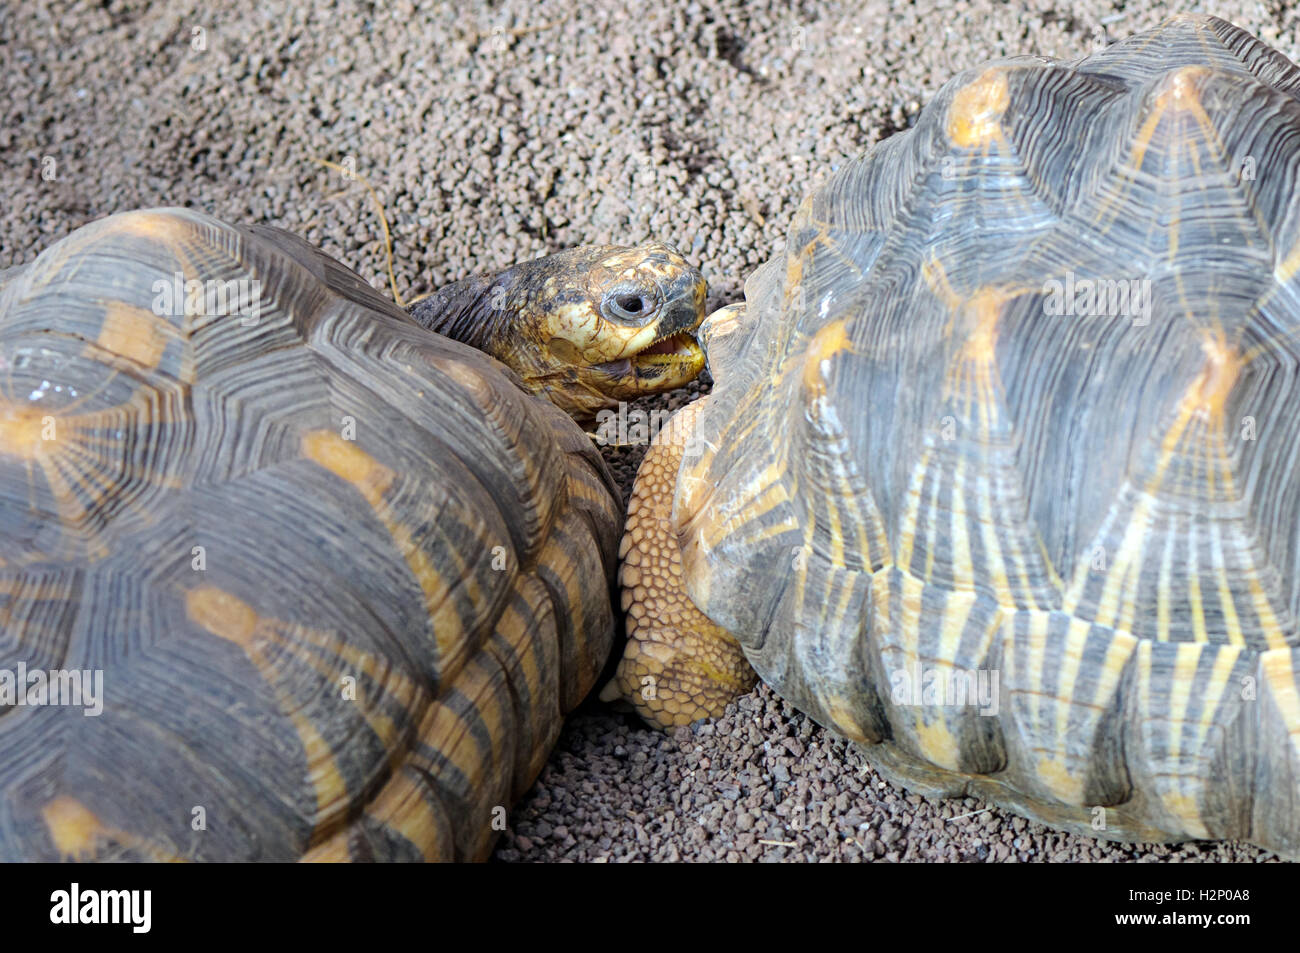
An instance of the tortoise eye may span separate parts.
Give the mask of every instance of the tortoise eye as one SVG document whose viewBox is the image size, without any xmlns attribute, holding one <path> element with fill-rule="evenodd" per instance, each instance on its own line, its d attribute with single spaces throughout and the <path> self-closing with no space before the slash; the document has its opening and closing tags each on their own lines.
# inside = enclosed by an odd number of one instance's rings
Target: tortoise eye
<svg viewBox="0 0 1300 953">
<path fill-rule="evenodd" d="M 630 292 L 616 294 L 609 297 L 606 302 L 607 315 L 617 320 L 634 321 L 642 319 L 654 311 L 656 306 L 654 300 L 646 294 Z"/>
</svg>

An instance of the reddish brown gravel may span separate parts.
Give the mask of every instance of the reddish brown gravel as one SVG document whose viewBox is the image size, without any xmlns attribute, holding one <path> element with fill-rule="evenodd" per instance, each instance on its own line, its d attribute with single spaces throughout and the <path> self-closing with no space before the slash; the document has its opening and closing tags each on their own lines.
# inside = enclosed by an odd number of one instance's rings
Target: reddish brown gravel
<svg viewBox="0 0 1300 953">
<path fill-rule="evenodd" d="M 293 230 L 388 287 L 378 219 L 363 187 L 316 163 L 319 158 L 355 168 L 378 191 L 392 228 L 397 288 L 407 298 L 441 283 L 576 244 L 661 238 L 679 245 L 710 277 L 712 307 L 739 298 L 745 276 L 781 245 L 784 224 L 810 186 L 845 157 L 906 127 L 950 74 L 993 57 L 1021 53 L 1073 58 L 1193 5 L 1108 0 L 801 0 L 643 0 L 417 4 L 404 0 L 228 0 L 61 2 L 0 3 L 0 268 L 24 262 L 78 225 L 120 209 L 186 204 L 234 221 L 271 223 Z M 664 737 L 596 704 L 575 713 L 535 789 L 517 807 L 495 856 L 500 860 L 1258 860 L 1272 856 L 1243 846 L 1118 846 L 1046 830 L 970 799 L 931 803 L 882 782 L 852 748 L 799 715 L 764 688 L 736 704 L 724 718 Z M 1285 4 L 1227 0 L 1212 9 L 1296 58 L 1298 17 Z M 635 447 L 606 450 L 626 489 L 641 451 Z"/>
</svg>

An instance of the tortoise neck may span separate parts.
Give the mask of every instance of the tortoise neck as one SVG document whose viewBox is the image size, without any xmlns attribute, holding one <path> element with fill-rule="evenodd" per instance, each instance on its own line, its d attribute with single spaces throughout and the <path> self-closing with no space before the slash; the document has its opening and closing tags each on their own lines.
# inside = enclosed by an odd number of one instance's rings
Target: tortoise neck
<svg viewBox="0 0 1300 953">
<path fill-rule="evenodd" d="M 519 284 L 518 265 L 498 272 L 474 276 L 446 285 L 408 307 L 408 313 L 426 329 L 462 342 L 498 357 L 498 352 L 513 337 L 517 294 Z"/>
</svg>

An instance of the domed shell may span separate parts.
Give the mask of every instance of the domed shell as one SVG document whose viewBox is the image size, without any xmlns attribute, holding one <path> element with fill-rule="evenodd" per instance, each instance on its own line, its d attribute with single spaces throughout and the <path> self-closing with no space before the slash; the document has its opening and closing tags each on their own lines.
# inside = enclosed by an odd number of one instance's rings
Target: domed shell
<svg viewBox="0 0 1300 953">
<path fill-rule="evenodd" d="M 711 618 L 737 634 L 762 678 L 819 721 L 867 745 L 875 764 L 913 790 L 977 794 L 1052 825 L 1119 840 L 1243 838 L 1292 855 L 1300 851 L 1300 466 L 1300 203 L 1300 71 L 1281 56 L 1220 19 L 1182 16 L 1071 65 L 1020 57 L 964 72 L 945 86 L 911 129 L 844 165 L 805 201 L 788 233 L 787 248 L 748 280 L 745 315 L 709 327 L 707 345 L 716 384 L 681 472 L 675 509 L 689 594 Z"/>
<path fill-rule="evenodd" d="M 534 778 L 558 733 L 561 714 L 585 695 L 607 654 L 613 631 L 607 588 L 620 529 L 615 485 L 585 436 L 558 410 L 521 392 L 502 365 L 463 345 L 428 333 L 345 268 L 286 232 L 229 226 L 199 213 L 175 209 L 121 214 L 82 228 L 0 281 L 0 702 L 7 672 L 18 703 L 0 710 L 0 859 L 155 859 L 228 860 L 476 858 L 485 855 L 508 805 Z M 51 672 L 44 698 L 33 689 L 34 672 Z"/>
</svg>

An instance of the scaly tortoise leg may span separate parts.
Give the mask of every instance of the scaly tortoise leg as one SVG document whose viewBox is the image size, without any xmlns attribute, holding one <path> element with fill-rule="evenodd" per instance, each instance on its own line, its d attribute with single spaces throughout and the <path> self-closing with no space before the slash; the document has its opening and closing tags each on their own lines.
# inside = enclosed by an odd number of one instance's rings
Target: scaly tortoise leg
<svg viewBox="0 0 1300 953">
<path fill-rule="evenodd" d="M 626 614 L 627 643 L 615 675 L 601 693 L 602 700 L 624 699 L 651 725 L 666 729 L 722 714 L 729 702 L 752 689 L 758 680 L 735 637 L 712 622 L 692 603 L 684 587 L 680 552 L 671 517 L 677 473 L 697 415 L 708 397 L 684 407 L 653 440 L 639 469 L 633 487 L 620 553 L 621 604 Z"/>
</svg>

